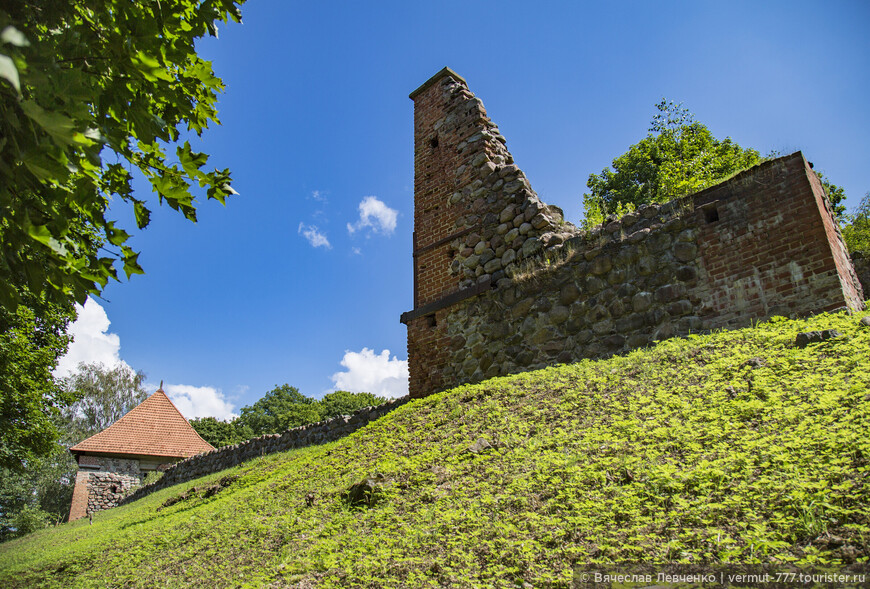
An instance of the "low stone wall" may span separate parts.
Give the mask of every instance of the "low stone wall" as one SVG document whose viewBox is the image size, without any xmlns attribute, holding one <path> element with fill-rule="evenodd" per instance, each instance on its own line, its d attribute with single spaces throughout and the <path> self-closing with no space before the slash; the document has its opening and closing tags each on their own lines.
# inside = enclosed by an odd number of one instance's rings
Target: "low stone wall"
<svg viewBox="0 0 870 589">
<path fill-rule="evenodd" d="M 251 459 L 269 454 L 333 441 L 348 435 L 410 401 L 406 396 L 375 407 L 362 408 L 349 416 L 340 416 L 327 420 L 294 428 L 278 434 L 266 435 L 251 439 L 237 445 L 227 446 L 194 456 L 168 467 L 160 479 L 136 490 L 118 504 L 124 504 L 138 499 L 158 490 L 232 467 Z"/>
</svg>

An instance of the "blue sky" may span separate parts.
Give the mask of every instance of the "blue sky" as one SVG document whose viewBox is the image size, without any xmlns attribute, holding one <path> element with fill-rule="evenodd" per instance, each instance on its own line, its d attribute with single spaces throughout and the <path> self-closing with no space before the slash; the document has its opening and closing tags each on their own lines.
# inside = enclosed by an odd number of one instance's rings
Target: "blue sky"
<svg viewBox="0 0 870 589">
<path fill-rule="evenodd" d="M 870 2 L 784 2 L 308 2 L 252 0 L 243 7 L 244 24 L 221 26 L 219 40 L 206 39 L 198 47 L 228 86 L 218 105 L 222 124 L 192 143 L 211 155 L 210 165 L 231 168 L 238 195 L 226 203 L 202 202 L 195 225 L 168 209 L 155 212 L 151 225 L 132 239 L 147 274 L 107 288 L 102 299 L 89 304 L 75 330 L 78 340 L 66 364 L 81 360 L 122 361 L 146 374 L 153 389 L 160 380 L 185 414 L 228 416 L 285 381 L 316 398 L 336 387 L 399 394 L 407 337 L 398 315 L 412 307 L 411 238 L 413 227 L 413 105 L 407 95 L 446 64 L 463 76 L 507 139 L 509 149 L 543 200 L 563 208 L 569 221 L 580 220 L 586 179 L 644 136 L 661 97 L 684 103 L 718 137 L 730 136 L 743 146 L 789 153 L 799 149 L 833 182 L 845 187 L 850 208 L 870 189 Z"/>
</svg>

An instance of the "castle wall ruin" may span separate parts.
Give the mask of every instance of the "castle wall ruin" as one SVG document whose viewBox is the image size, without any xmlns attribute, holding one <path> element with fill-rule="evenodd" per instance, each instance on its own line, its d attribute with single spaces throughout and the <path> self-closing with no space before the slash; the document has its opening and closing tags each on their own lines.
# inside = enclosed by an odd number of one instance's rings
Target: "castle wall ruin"
<svg viewBox="0 0 870 589">
<path fill-rule="evenodd" d="M 661 205 L 648 205 L 587 232 L 565 222 L 561 210 L 540 200 L 506 148 L 506 141 L 463 79 L 446 67 L 410 95 L 414 101 L 415 157 L 414 308 L 400 318 L 407 325 L 410 397 L 419 397 L 463 383 L 542 367 L 624 352 L 661 339 L 720 328 L 736 328 L 775 315 L 798 316 L 844 308 L 863 309 L 862 291 L 822 186 L 801 152 L 762 163 L 699 193 Z"/>
</svg>

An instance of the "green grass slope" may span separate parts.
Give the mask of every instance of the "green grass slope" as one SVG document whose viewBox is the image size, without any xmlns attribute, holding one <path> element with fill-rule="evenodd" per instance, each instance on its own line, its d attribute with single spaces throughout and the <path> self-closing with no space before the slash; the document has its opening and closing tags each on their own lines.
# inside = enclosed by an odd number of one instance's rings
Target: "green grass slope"
<svg viewBox="0 0 870 589">
<path fill-rule="evenodd" d="M 801 321 L 774 320 L 751 329 L 666 341 L 653 348 L 598 362 L 588 361 L 461 387 L 407 405 L 340 442 L 262 458 L 228 471 L 158 492 L 132 504 L 96 515 L 92 525 L 82 520 L 0 545 L 0 587 L 263 587 L 466 587 L 569 586 L 572 563 L 641 561 L 711 563 L 850 563 L 866 561 L 870 539 L 870 438 L 870 327 L 859 324 L 859 317 L 836 313 Z M 349 507 L 343 493 L 353 484 L 379 471 L 386 479 L 370 506 Z M 838 328 L 843 336 L 800 349 L 792 344 L 798 331 Z"/>
</svg>

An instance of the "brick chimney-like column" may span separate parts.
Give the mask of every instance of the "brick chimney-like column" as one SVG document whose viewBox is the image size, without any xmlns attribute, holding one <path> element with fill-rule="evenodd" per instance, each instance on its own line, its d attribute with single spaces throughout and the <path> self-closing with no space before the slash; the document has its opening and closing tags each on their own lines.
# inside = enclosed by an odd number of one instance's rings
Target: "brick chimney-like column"
<svg viewBox="0 0 870 589">
<path fill-rule="evenodd" d="M 462 214 L 460 207 L 452 206 L 449 199 L 464 179 L 455 172 L 462 164 L 463 155 L 457 150 L 458 144 L 465 139 L 463 126 L 454 125 L 455 117 L 450 120 L 450 107 L 457 100 L 466 100 L 471 97 L 464 79 L 445 67 L 409 96 L 414 102 L 415 170 L 414 225 L 413 245 L 414 309 L 401 317 L 408 329 L 409 387 L 411 397 L 420 397 L 440 388 L 439 369 L 446 361 L 447 335 L 439 302 L 460 290 L 461 276 L 450 272 L 450 265 L 454 251 L 450 246 L 451 236 L 455 234 L 458 217 Z"/>
<path fill-rule="evenodd" d="M 414 272 L 415 278 L 414 309 L 419 309 L 459 289 L 459 277 L 448 272 L 451 260 L 448 240 L 454 232 L 457 219 L 462 212 L 458 206 L 451 206 L 450 197 L 467 179 L 456 173 L 465 158 L 457 149 L 457 145 L 465 139 L 464 134 L 474 134 L 464 125 L 451 124 L 456 120 L 448 120 L 452 103 L 472 97 L 464 80 L 446 67 L 409 96 L 415 103 L 414 116 L 415 145 Z"/>
<path fill-rule="evenodd" d="M 414 309 L 402 315 L 401 321 L 408 326 L 409 389 L 411 397 L 421 397 L 455 384 L 442 382 L 442 373 L 455 346 L 463 343 L 449 338 L 444 319 L 452 308 L 464 300 L 488 291 L 507 275 L 500 260 L 495 260 L 496 241 L 504 239 L 495 233 L 501 216 L 510 215 L 512 221 L 525 215 L 534 227 L 523 232 L 522 240 L 557 230 L 562 220 L 561 212 L 540 202 L 521 170 L 517 168 L 496 125 L 489 119 L 482 102 L 469 89 L 464 79 L 448 68 L 444 68 L 409 95 L 414 102 L 415 153 Z"/>
</svg>

